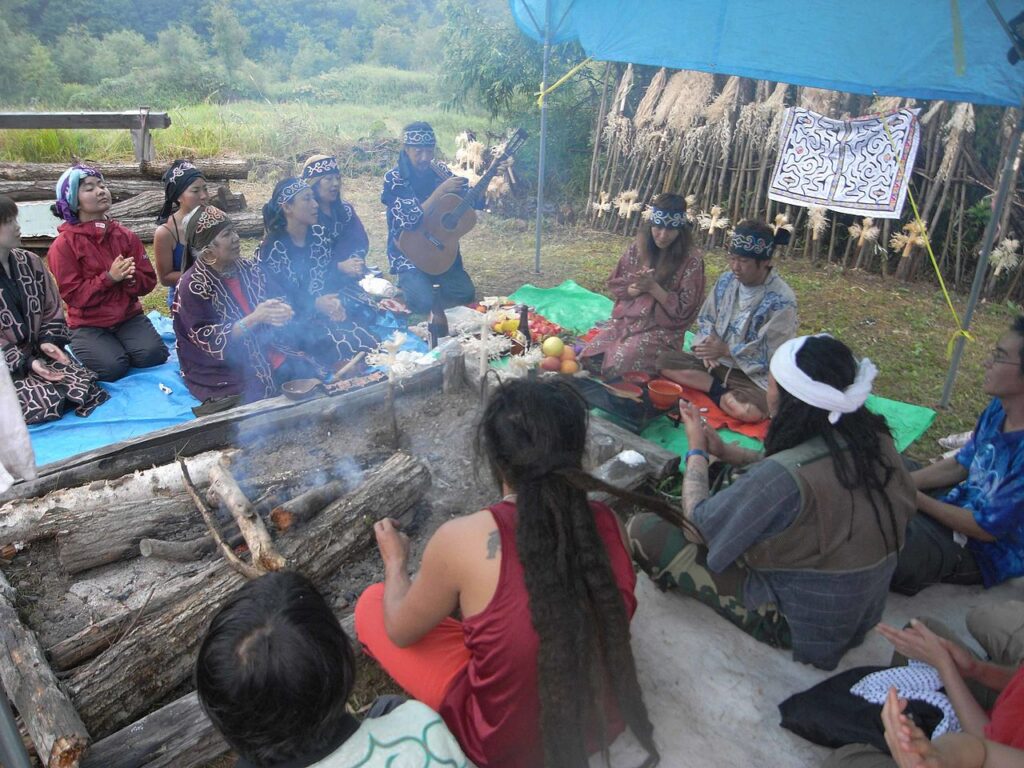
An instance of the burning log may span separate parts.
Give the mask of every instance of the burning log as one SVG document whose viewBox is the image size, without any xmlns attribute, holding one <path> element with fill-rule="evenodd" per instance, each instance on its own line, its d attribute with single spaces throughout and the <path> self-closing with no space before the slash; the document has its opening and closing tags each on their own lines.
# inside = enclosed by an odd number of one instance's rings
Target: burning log
<svg viewBox="0 0 1024 768">
<path fill-rule="evenodd" d="M 215 729 L 203 711 L 197 695 L 193 692 L 163 707 L 103 739 L 90 748 L 83 759 L 80 768 L 200 768 L 231 749 Z"/>
<path fill-rule="evenodd" d="M 159 182 L 170 166 L 169 162 L 138 163 L 124 162 L 105 162 L 93 164 L 109 179 L 151 179 Z M 0 179 L 16 181 L 57 179 L 69 166 L 65 163 L 0 163 Z M 246 179 L 252 167 L 252 161 L 243 159 L 219 158 L 205 158 L 192 161 L 204 174 L 207 179 L 215 180 L 226 179 Z"/>
<path fill-rule="evenodd" d="M 47 768 L 75 768 L 90 739 L 89 734 L 75 708 L 61 689 L 35 634 L 22 624 L 14 604 L 14 590 L 0 574 L 0 645 L 4 651 L 0 655 L 0 678 L 23 720 L 39 757 Z"/>
<path fill-rule="evenodd" d="M 247 544 L 252 556 L 253 565 L 265 572 L 281 570 L 287 564 L 285 560 L 276 550 L 265 524 L 241 489 L 223 459 L 211 469 L 209 494 L 218 498 L 224 508 L 230 512 Z"/>
<path fill-rule="evenodd" d="M 80 714 L 96 736 L 105 736 L 135 719 L 188 678 L 202 633 L 219 606 L 244 582 L 244 577 L 232 571 L 226 563 L 218 561 L 196 576 L 196 587 L 156 614 L 139 622 L 130 634 L 68 677 L 68 688 Z M 285 535 L 279 543 L 281 554 L 293 569 L 303 573 L 321 586 L 344 564 L 364 554 L 373 541 L 372 521 L 386 516 L 397 517 L 416 503 L 429 483 L 429 471 L 420 461 L 400 452 L 367 474 L 365 480 L 353 493 L 327 506 L 301 535 Z"/>
<path fill-rule="evenodd" d="M 286 531 L 297 524 L 303 524 L 320 512 L 331 502 L 341 496 L 345 489 L 344 483 L 340 481 L 331 481 L 317 488 L 312 489 L 274 508 L 270 514 L 271 519 L 277 529 L 282 532 Z"/>
</svg>

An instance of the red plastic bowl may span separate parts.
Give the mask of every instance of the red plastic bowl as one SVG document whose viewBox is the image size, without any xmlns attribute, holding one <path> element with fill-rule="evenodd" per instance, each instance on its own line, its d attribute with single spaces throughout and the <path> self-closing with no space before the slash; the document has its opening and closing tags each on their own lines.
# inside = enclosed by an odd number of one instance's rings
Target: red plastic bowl
<svg viewBox="0 0 1024 768">
<path fill-rule="evenodd" d="M 649 396 L 652 403 L 655 407 L 662 410 L 666 410 L 676 405 L 682 394 L 682 389 L 680 385 L 666 379 L 654 379 L 647 384 Z"/>
<path fill-rule="evenodd" d="M 623 380 L 632 384 L 642 386 L 648 383 L 652 378 L 651 374 L 641 371 L 628 371 L 621 376 Z"/>
</svg>

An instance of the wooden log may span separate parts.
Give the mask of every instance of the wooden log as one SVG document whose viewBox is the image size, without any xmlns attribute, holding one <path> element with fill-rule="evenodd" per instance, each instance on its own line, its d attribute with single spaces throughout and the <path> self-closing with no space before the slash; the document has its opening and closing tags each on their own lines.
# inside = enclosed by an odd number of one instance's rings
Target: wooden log
<svg viewBox="0 0 1024 768">
<path fill-rule="evenodd" d="M 137 194 L 112 205 L 108 213 L 110 217 L 119 221 L 149 218 L 155 218 L 164 204 L 165 194 L 162 189 L 154 189 Z M 246 201 L 244 195 L 233 193 L 227 184 L 221 185 L 212 184 L 208 186 L 209 196 L 209 204 L 229 213 L 241 211 L 246 208 Z"/>
<path fill-rule="evenodd" d="M 16 483 L 0 495 L 0 504 L 15 499 L 31 499 L 59 489 L 123 476 L 134 471 L 173 462 L 180 456 L 192 456 L 233 444 L 244 444 L 249 432 L 263 434 L 285 425 L 292 427 L 305 421 L 337 420 L 382 403 L 386 394 L 386 382 L 379 382 L 354 391 L 330 397 L 319 397 L 299 402 L 280 397 L 260 401 L 170 427 L 39 467 L 37 480 Z M 402 393 L 435 392 L 442 386 L 442 365 L 425 366 L 402 380 Z M 4 531 L 4 505 L 0 510 L 0 534 Z M 0 544 L 6 538 L 0 535 Z"/>
<path fill-rule="evenodd" d="M 150 111 L 148 106 L 137 110 L 115 111 L 78 111 L 62 112 L 40 111 L 10 111 L 0 112 L 0 129 L 132 129 L 136 128 L 163 129 L 170 126 L 172 118 L 164 111 Z"/>
<path fill-rule="evenodd" d="M 75 768 L 90 739 L 89 733 L 68 697 L 60 687 L 35 634 L 21 622 L 15 604 L 15 593 L 4 576 L 0 573 L 0 680 L 21 716 L 43 765 L 49 768 Z"/>
<path fill-rule="evenodd" d="M 0 506 L 0 543 L 20 548 L 31 541 L 55 537 L 60 530 L 67 530 L 98 510 L 137 502 L 140 497 L 169 496 L 176 492 L 183 493 L 180 481 L 181 473 L 177 463 L 144 469 L 109 481 L 98 481 L 70 488 L 60 489 L 38 498 L 12 500 Z M 209 482 L 209 471 L 223 455 L 223 451 L 212 451 L 188 458 L 188 466 L 197 482 L 204 485 Z M 182 497 L 183 510 L 190 510 L 190 501 Z"/>
<path fill-rule="evenodd" d="M 139 623 L 127 637 L 73 673 L 67 681 L 69 693 L 80 714 L 95 736 L 102 738 L 127 725 L 189 678 L 197 649 L 206 626 L 219 607 L 245 580 L 220 560 L 197 576 L 197 587 L 150 618 Z M 372 522 L 385 516 L 398 517 L 420 500 L 429 480 L 429 471 L 420 461 L 401 452 L 367 473 L 364 482 L 351 494 L 326 507 L 302 535 L 285 535 L 278 546 L 291 568 L 304 574 L 321 587 L 344 565 L 364 555 L 373 542 Z"/>
<path fill-rule="evenodd" d="M 106 179 L 151 179 L 159 182 L 171 163 L 164 161 L 149 163 L 119 162 L 109 162 L 97 163 L 89 161 L 82 161 L 100 170 Z M 17 181 L 57 179 L 66 171 L 70 164 L 64 163 L 0 163 L 0 179 Z M 246 179 L 252 167 L 252 161 L 245 159 L 219 158 L 193 159 L 193 164 L 202 171 L 208 180 L 236 179 Z"/>
<path fill-rule="evenodd" d="M 276 528 L 280 531 L 287 531 L 293 526 L 307 522 L 330 503 L 343 494 L 346 485 L 341 481 L 335 480 L 301 494 L 290 500 L 274 508 L 271 512 L 270 517 Z"/>
<path fill-rule="evenodd" d="M 652 477 L 659 480 L 678 471 L 680 456 L 657 445 L 602 418 L 590 418 L 590 434 L 601 434 L 610 436 L 624 449 L 631 449 L 643 455 L 649 465 L 649 471 Z"/>
<path fill-rule="evenodd" d="M 227 509 L 235 520 L 252 556 L 252 563 L 265 572 L 281 570 L 286 566 L 286 561 L 277 551 L 262 518 L 256 513 L 251 503 L 239 486 L 223 460 L 211 469 L 209 493 L 219 499 L 223 507 Z"/>
<path fill-rule="evenodd" d="M 139 548 L 141 556 L 179 562 L 193 562 L 202 559 L 216 550 L 217 546 L 211 537 L 206 536 L 196 538 L 183 541 L 171 541 L 148 538 L 140 539 Z"/>
<path fill-rule="evenodd" d="M 56 177 L 51 180 L 0 180 L 0 194 L 10 197 L 17 202 L 44 200 L 54 200 Z M 142 193 L 156 191 L 163 195 L 163 185 L 160 181 L 132 179 L 110 179 L 107 188 L 114 202 L 120 202 Z"/>
<path fill-rule="evenodd" d="M 263 233 L 263 221 L 261 212 L 245 210 L 230 214 L 230 218 L 240 237 L 245 238 L 260 237 Z M 144 243 L 152 242 L 157 225 L 153 217 L 148 218 L 128 219 L 121 220 L 120 223 L 135 233 Z"/>
<path fill-rule="evenodd" d="M 114 733 L 90 747 L 82 761 L 81 768 L 200 768 L 231 749 L 215 729 L 203 710 L 196 693 L 192 692 Z"/>
</svg>

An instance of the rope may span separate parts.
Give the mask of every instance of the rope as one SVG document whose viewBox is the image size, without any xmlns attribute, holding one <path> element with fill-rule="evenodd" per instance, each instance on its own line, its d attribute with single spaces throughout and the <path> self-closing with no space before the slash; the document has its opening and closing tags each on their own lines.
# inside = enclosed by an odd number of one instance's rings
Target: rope
<svg viewBox="0 0 1024 768">
<path fill-rule="evenodd" d="M 963 327 L 961 320 L 953 304 L 932 248 L 929 235 L 920 214 L 911 186 L 912 173 L 908 173 L 908 185 L 907 192 L 915 218 L 917 222 L 934 270 L 944 297 L 957 327 L 951 336 L 947 344 L 946 353 L 947 359 L 951 358 L 955 342 L 958 337 L 962 337 L 969 341 L 975 341 L 974 336 Z M 882 116 L 882 123 L 894 154 L 898 157 L 899 152 L 885 116 Z"/>
<path fill-rule="evenodd" d="M 537 102 L 538 107 L 543 108 L 546 96 L 561 86 L 587 64 L 591 62 L 592 58 L 588 57 L 572 68 L 561 78 L 550 86 L 544 89 L 542 84 L 542 90 L 534 94 L 538 97 Z"/>
</svg>

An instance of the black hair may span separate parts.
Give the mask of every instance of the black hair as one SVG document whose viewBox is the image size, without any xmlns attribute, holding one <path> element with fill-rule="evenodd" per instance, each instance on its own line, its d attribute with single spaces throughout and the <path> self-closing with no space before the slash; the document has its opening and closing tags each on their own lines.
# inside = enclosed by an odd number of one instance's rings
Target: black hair
<svg viewBox="0 0 1024 768">
<path fill-rule="evenodd" d="M 13 220 L 17 219 L 19 210 L 15 201 L 8 196 L 4 195 L 0 195 L 0 225 L 5 225 L 9 223 Z"/>
<path fill-rule="evenodd" d="M 1019 352 L 1020 362 L 1020 370 L 1023 375 L 1024 373 L 1024 315 L 1018 315 L 1010 326 L 1010 330 L 1021 336 L 1021 344 Z"/>
<path fill-rule="evenodd" d="M 641 252 L 650 268 L 654 270 L 656 281 L 665 289 L 672 276 L 689 255 L 692 244 L 692 236 L 690 226 L 685 226 L 678 230 L 679 234 L 664 252 L 657 246 L 652 233 L 652 226 L 649 220 L 642 220 L 637 237 Z M 676 194 L 664 193 L 655 197 L 651 202 L 652 206 L 665 210 L 685 214 L 687 209 L 685 198 Z"/>
<path fill-rule="evenodd" d="M 289 177 L 279 181 L 274 188 L 269 201 L 265 203 L 262 209 L 262 216 L 264 225 L 265 235 L 281 232 L 286 228 L 287 224 L 283 209 L 283 207 L 276 202 L 283 189 L 293 182 L 295 178 Z"/>
<path fill-rule="evenodd" d="M 849 490 L 864 488 L 873 507 L 878 525 L 889 551 L 898 551 L 901 534 L 886 487 L 898 469 L 882 450 L 881 436 L 892 436 L 885 419 L 862 406 L 854 412 L 841 415 L 836 424 L 830 424 L 827 411 L 799 400 L 779 385 L 778 390 L 779 398 L 777 411 L 772 417 L 764 445 L 766 457 L 795 447 L 817 436 L 823 438 L 830 454 L 840 486 Z M 853 384 L 857 372 L 858 364 L 851 350 L 839 340 L 825 336 L 808 337 L 796 356 L 797 366 L 812 379 L 842 390 Z M 883 525 L 880 506 L 887 511 L 888 526 Z"/>
<path fill-rule="evenodd" d="M 488 402 L 477 432 L 477 455 L 485 455 L 495 479 L 508 483 L 517 493 L 516 547 L 523 569 L 532 622 L 540 640 L 537 669 L 544 765 L 568 768 L 587 766 L 587 732 L 604 734 L 605 720 L 603 708 L 608 687 L 624 720 L 650 756 L 644 765 L 655 765 L 659 758 L 651 723 L 641 694 L 630 644 L 629 620 L 586 494 L 587 486 L 607 487 L 582 472 L 587 430 L 587 404 L 570 383 L 515 379 L 499 386 Z"/>
<path fill-rule="evenodd" d="M 308 579 L 296 572 L 273 572 L 243 585 L 215 615 L 200 648 L 195 671 L 196 690 L 206 714 L 233 749 L 260 768 L 329 747 L 336 738 L 346 714 L 345 705 L 354 684 L 355 662 L 351 644 L 327 603 Z"/>
</svg>

